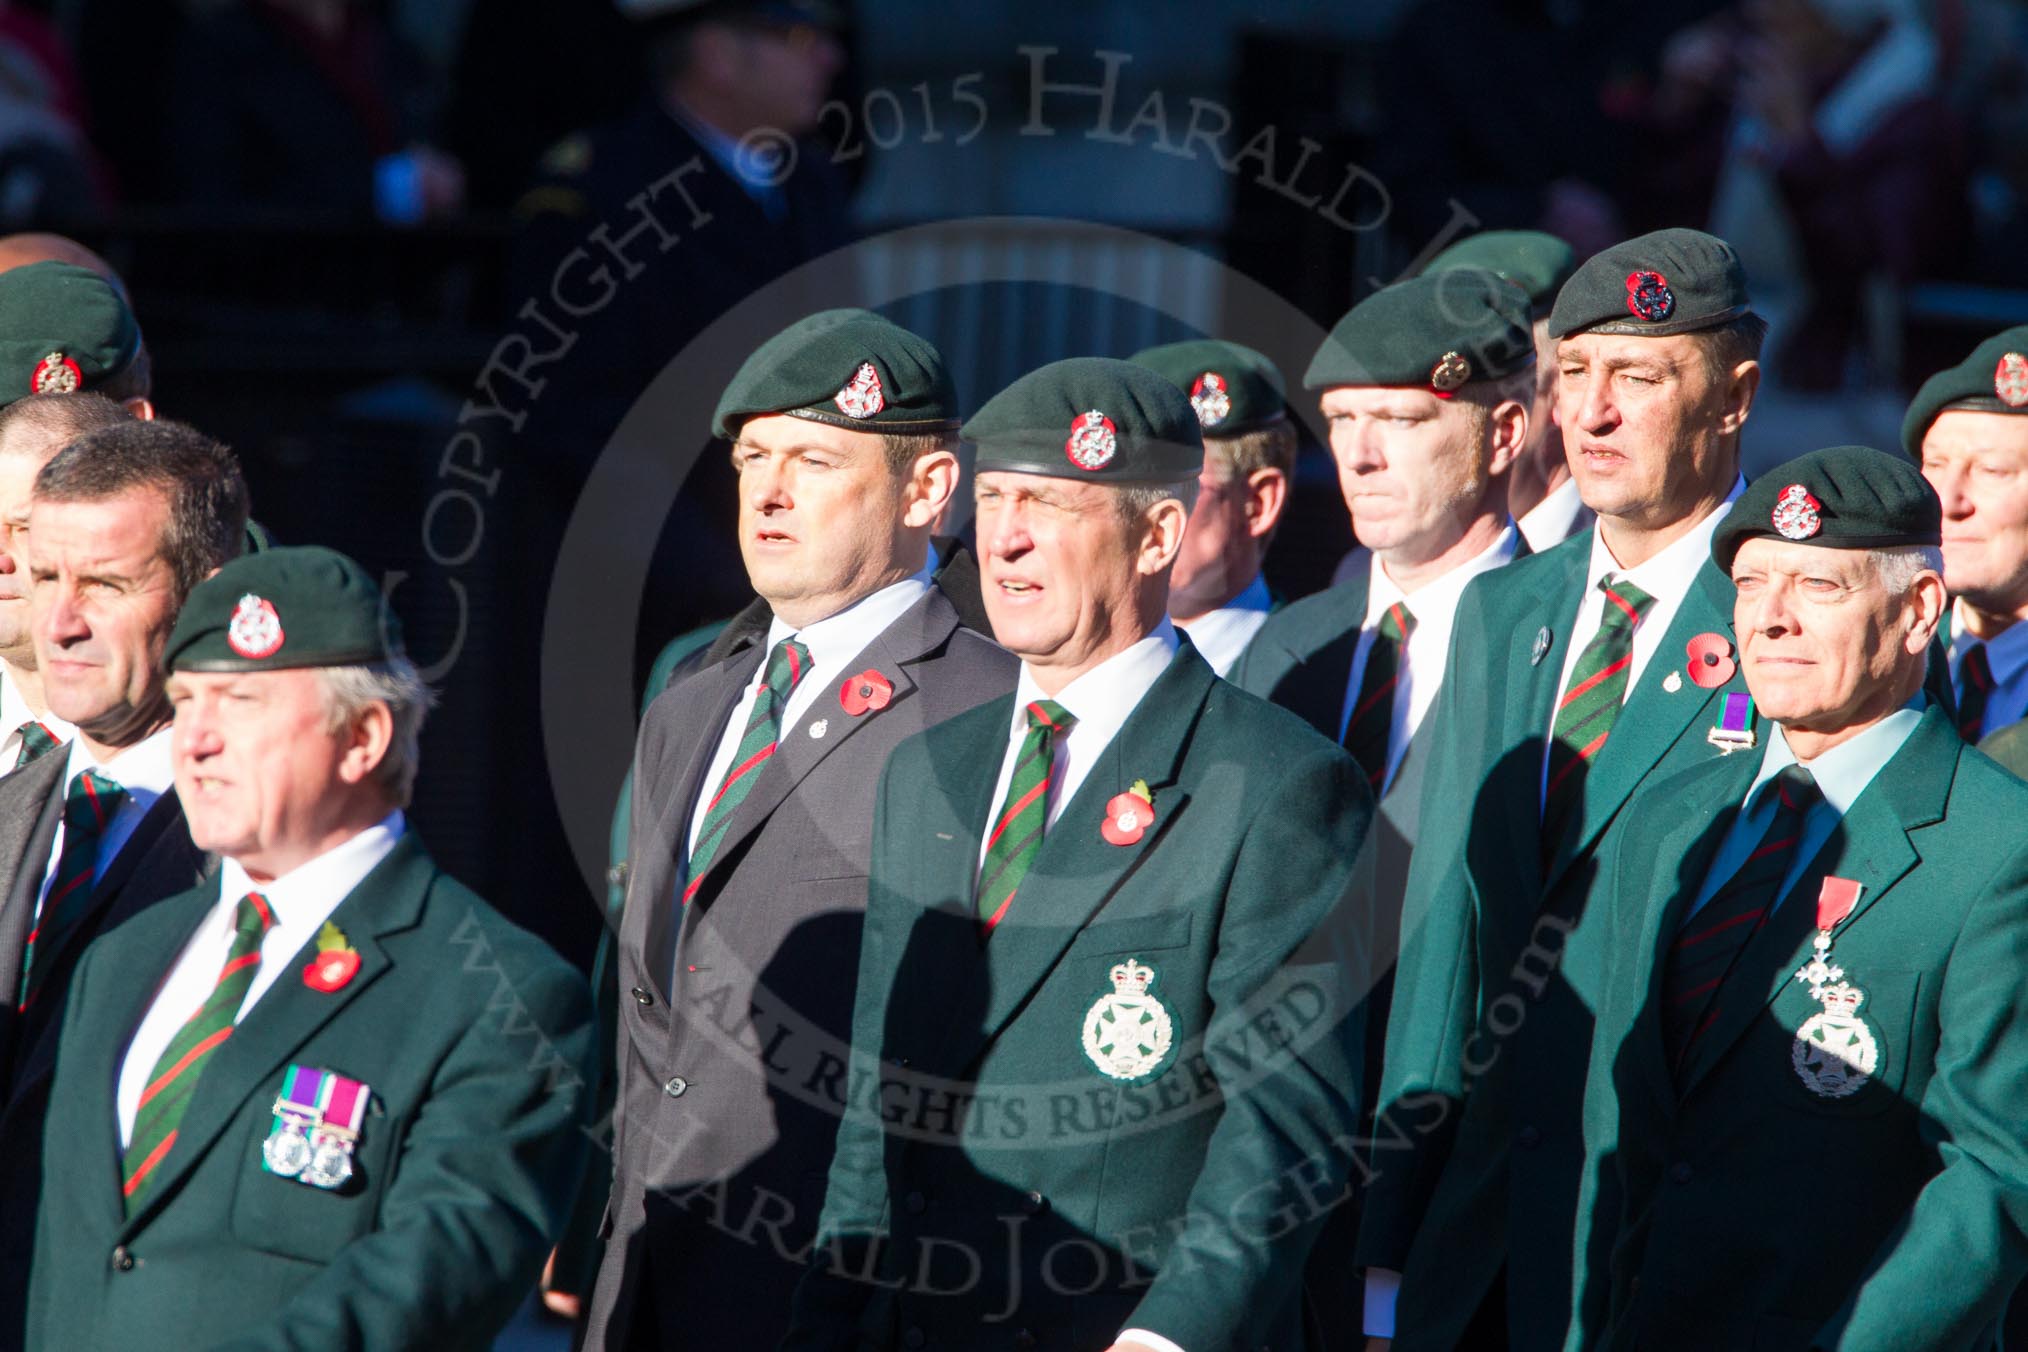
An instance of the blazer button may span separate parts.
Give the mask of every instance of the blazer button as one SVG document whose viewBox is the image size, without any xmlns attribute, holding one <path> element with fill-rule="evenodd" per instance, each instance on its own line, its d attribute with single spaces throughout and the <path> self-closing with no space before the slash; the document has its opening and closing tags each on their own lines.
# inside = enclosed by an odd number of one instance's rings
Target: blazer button
<svg viewBox="0 0 2028 1352">
<path fill-rule="evenodd" d="M 632 996 L 638 1004 L 645 1007 L 653 1005 L 653 998 L 644 988 L 636 986 L 631 989 Z"/>
<path fill-rule="evenodd" d="M 1677 1184 L 1688 1184 L 1693 1176 L 1693 1169 L 1688 1163 L 1677 1163 L 1670 1168 L 1670 1178 Z"/>
<path fill-rule="evenodd" d="M 112 1265 L 117 1271 L 124 1272 L 130 1271 L 136 1266 L 136 1261 L 125 1245 L 120 1245 L 114 1249 L 111 1257 Z"/>
<path fill-rule="evenodd" d="M 675 1076 L 666 1081 L 663 1087 L 665 1094 L 672 1098 L 679 1098 L 686 1092 L 689 1087 L 687 1080 L 680 1076 Z"/>
<path fill-rule="evenodd" d="M 904 1206 L 908 1213 L 916 1215 L 922 1214 L 927 1208 L 926 1198 L 918 1191 L 912 1191 L 904 1198 Z"/>
<path fill-rule="evenodd" d="M 926 1346 L 928 1340 L 926 1334 L 919 1328 L 912 1327 L 903 1334 L 903 1345 L 910 1349 L 920 1349 Z"/>
<path fill-rule="evenodd" d="M 1542 1137 L 1540 1130 L 1532 1125 L 1524 1125 L 1518 1133 L 1518 1142 L 1523 1148 L 1534 1149 L 1541 1145 Z"/>
<path fill-rule="evenodd" d="M 1023 1211 L 1030 1215 L 1039 1215 L 1048 1208 L 1048 1200 L 1038 1191 L 1031 1191 L 1023 1197 L 1021 1204 Z"/>
</svg>

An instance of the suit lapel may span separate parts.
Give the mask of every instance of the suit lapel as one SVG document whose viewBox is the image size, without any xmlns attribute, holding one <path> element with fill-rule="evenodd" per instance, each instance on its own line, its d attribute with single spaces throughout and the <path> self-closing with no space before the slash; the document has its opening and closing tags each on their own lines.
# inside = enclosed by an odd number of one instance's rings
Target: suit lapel
<svg viewBox="0 0 2028 1352">
<path fill-rule="evenodd" d="M 1920 859 L 1909 833 L 1940 820 L 1963 745 L 1942 711 L 1931 707 L 1903 747 L 1866 788 L 1770 918 L 1750 942 L 1719 992 L 1712 1024 L 1695 1045 L 1683 1081 L 1686 1096 L 1795 977 L 1814 949 L 1816 898 L 1825 878 L 1838 875 L 1861 883 L 1861 896 L 1839 933 L 1852 928 Z M 1863 987 L 1863 973 L 1853 975 Z"/>
<path fill-rule="evenodd" d="M 96 879 L 85 909 L 72 924 L 56 934 L 48 954 L 38 954 L 38 967 L 44 960 L 55 965 L 73 947 L 97 935 L 99 922 L 125 887 L 144 871 L 158 852 L 167 852 L 180 845 L 196 856 L 198 852 L 189 844 L 179 797 L 173 788 L 156 799 L 119 850 L 101 878 Z M 172 881 L 169 892 L 183 891 L 200 880 L 202 867 Z"/>
<path fill-rule="evenodd" d="M 1273 702 L 1298 714 L 1327 739 L 1337 743 L 1356 650 L 1361 636 L 1369 596 L 1370 570 L 1360 570 L 1319 599 L 1317 616 L 1308 634 L 1296 643 L 1278 639 L 1290 665 L 1266 696 Z"/>
<path fill-rule="evenodd" d="M 130 1234 L 176 1191 L 176 1185 L 227 1128 L 249 1096 L 279 1088 L 281 1071 L 301 1045 L 369 988 L 392 964 L 377 938 L 411 927 L 419 915 L 436 868 L 412 832 L 340 903 L 330 918 L 360 955 L 360 965 L 351 980 L 334 992 L 310 989 L 295 973 L 294 957 L 205 1066 L 171 1149 L 141 1210 L 125 1223 Z"/>
<path fill-rule="evenodd" d="M 1493 768 L 1505 767 L 1511 778 L 1505 789 L 1516 809 L 1499 813 L 1510 834 L 1497 856 L 1505 869 L 1526 868 L 1529 877 L 1538 877 L 1543 851 L 1541 835 L 1541 779 L 1543 756 L 1562 670 L 1582 596 L 1589 557 L 1588 547 L 1570 546 L 1556 557 L 1563 567 L 1562 575 L 1545 577 L 1545 585 L 1531 592 L 1529 601 L 1515 610 L 1510 629 L 1491 628 L 1491 643 L 1481 659 L 1505 671 L 1507 683 L 1503 725 L 1507 735 Z M 1536 918 L 1533 906 L 1517 907 L 1510 920 L 1523 934 Z"/>
<path fill-rule="evenodd" d="M 60 790 L 68 755 L 52 752 L 0 782 L 0 865 L 8 882 L 0 896 L 0 991 L 11 997 L 18 986 L 23 949 L 33 924 L 39 892 L 60 814 Z M 2 1002 L 11 1010 L 12 998 Z"/>
</svg>

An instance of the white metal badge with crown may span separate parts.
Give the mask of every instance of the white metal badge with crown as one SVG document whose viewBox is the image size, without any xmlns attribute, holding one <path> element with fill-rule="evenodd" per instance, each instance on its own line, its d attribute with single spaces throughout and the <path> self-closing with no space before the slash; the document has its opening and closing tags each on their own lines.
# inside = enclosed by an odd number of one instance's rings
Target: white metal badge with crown
<svg viewBox="0 0 2028 1352">
<path fill-rule="evenodd" d="M 1871 1029 L 1857 1013 L 1866 996 L 1860 988 L 1844 980 L 1845 970 L 1829 961 L 1834 929 L 1854 908 L 1861 886 L 1852 880 L 1826 877 L 1818 901 L 1818 932 L 1813 941 L 1814 956 L 1796 974 L 1796 978 L 1809 984 L 1812 997 L 1824 1007 L 1797 1030 L 1792 1045 L 1792 1067 L 1807 1089 L 1822 1099 L 1841 1099 L 1858 1092 L 1880 1068 L 1880 1047 Z"/>
<path fill-rule="evenodd" d="M 1169 1014 L 1160 1001 L 1146 992 L 1156 975 L 1153 969 L 1131 958 L 1111 969 L 1110 976 L 1115 991 L 1100 998 L 1087 1013 L 1083 1027 L 1083 1047 L 1088 1057 L 1103 1074 L 1119 1080 L 1133 1080 L 1148 1074 L 1162 1063 L 1173 1043 L 1173 1025 Z"/>
<path fill-rule="evenodd" d="M 834 396 L 834 402 L 841 412 L 856 420 L 871 419 L 885 408 L 884 392 L 877 369 L 869 362 L 862 362 L 851 379 Z"/>
<path fill-rule="evenodd" d="M 271 655 L 283 645 L 284 633 L 277 611 L 269 601 L 249 592 L 240 598 L 228 623 L 227 643 L 234 653 L 250 660 L 258 660 Z"/>
<path fill-rule="evenodd" d="M 1103 469 L 1115 457 L 1117 446 L 1117 429 L 1112 420 L 1099 410 L 1093 408 L 1074 419 L 1065 447 L 1066 455 L 1079 468 L 1091 471 Z"/>
</svg>

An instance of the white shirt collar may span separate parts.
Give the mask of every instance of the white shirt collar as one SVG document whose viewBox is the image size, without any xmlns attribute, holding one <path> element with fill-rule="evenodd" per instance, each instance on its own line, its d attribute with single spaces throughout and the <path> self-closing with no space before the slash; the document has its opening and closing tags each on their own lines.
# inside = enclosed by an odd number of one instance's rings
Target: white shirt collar
<svg viewBox="0 0 2028 1352">
<path fill-rule="evenodd" d="M 1628 581 L 1650 596 L 1684 596 L 1709 557 L 1711 544 L 1718 525 L 1745 488 L 1745 480 L 1737 476 L 1724 501 L 1684 535 L 1635 568 L 1621 568 L 1604 541 L 1599 523 L 1594 525 L 1586 583 L 1588 591 L 1596 589 L 1601 579 L 1609 575 Z"/>
<path fill-rule="evenodd" d="M 76 741 L 76 727 L 48 710 L 39 715 L 30 709 L 14 677 L 4 665 L 0 665 L 0 740 L 11 748 L 18 747 L 18 742 L 13 740 L 21 727 L 30 720 L 37 721 L 62 744 Z M 6 766 L 0 766 L 0 773 L 4 773 Z M 11 755 L 6 762 L 11 766 Z"/>
<path fill-rule="evenodd" d="M 1885 765 L 1894 757 L 1921 721 L 1923 697 L 1918 695 L 1914 700 L 1848 740 L 1828 750 L 1806 766 L 1826 802 L 1842 817 Z M 1750 805 L 1761 787 L 1788 766 L 1800 763 L 1788 744 L 1783 729 L 1775 724 L 1759 771 L 1745 799 Z"/>
<path fill-rule="evenodd" d="M 326 915 L 390 853 L 406 832 L 405 814 L 397 808 L 378 822 L 269 882 L 256 883 L 237 860 L 225 857 L 220 864 L 220 904 L 233 904 L 252 891 L 261 893 L 279 920 L 316 906 Z"/>
<path fill-rule="evenodd" d="M 84 770 L 93 768 L 110 777 L 127 792 L 127 802 L 145 809 L 156 798 L 174 789 L 173 768 L 170 751 L 171 728 L 165 727 L 141 741 L 119 751 L 105 763 L 96 762 L 81 738 L 75 737 L 70 741 L 65 776 L 66 785 Z"/>
<path fill-rule="evenodd" d="M 1990 639 L 1982 640 L 1970 635 L 1964 624 L 1962 599 L 1953 606 L 1951 621 L 1952 643 L 1950 652 L 1954 662 L 1958 662 L 1976 645 L 1983 644 L 1995 684 L 2008 684 L 2028 665 L 2028 621 L 2018 621 Z"/>
<path fill-rule="evenodd" d="M 1511 520 L 1489 546 L 1479 554 L 1418 587 L 1414 592 L 1404 592 L 1389 576 L 1381 559 L 1376 553 L 1370 560 L 1366 628 L 1377 626 L 1384 612 L 1397 601 L 1406 602 L 1419 630 L 1425 622 L 1438 621 L 1447 627 L 1465 586 L 1476 576 L 1510 562 L 1518 548 L 1519 531 Z"/>
<path fill-rule="evenodd" d="M 1052 697 L 1077 720 L 1072 732 L 1081 748 L 1096 749 L 1107 745 L 1170 663 L 1180 643 L 1175 628 L 1165 617 L 1147 636 L 1078 676 L 1053 697 L 1044 694 L 1025 661 L 1019 672 L 1011 728 L 1015 738 L 1027 733 L 1027 704 Z"/>
<path fill-rule="evenodd" d="M 1517 526 L 1534 552 L 1541 552 L 1562 542 L 1575 534 L 1586 510 L 1575 479 L 1567 479 L 1519 518 Z"/>
<path fill-rule="evenodd" d="M 1273 603 L 1270 591 L 1262 575 L 1257 574 L 1248 586 L 1225 606 L 1215 609 L 1187 622 L 1177 622 L 1188 634 L 1199 652 L 1221 677 L 1228 672 L 1264 623 Z"/>
<path fill-rule="evenodd" d="M 777 616 L 770 623 L 767 639 L 769 652 L 784 639 L 794 636 L 810 650 L 813 668 L 849 660 L 918 601 L 931 586 L 934 553 L 916 574 L 876 591 L 833 614 L 797 630 Z M 764 679 L 765 659 L 761 667 Z"/>
</svg>

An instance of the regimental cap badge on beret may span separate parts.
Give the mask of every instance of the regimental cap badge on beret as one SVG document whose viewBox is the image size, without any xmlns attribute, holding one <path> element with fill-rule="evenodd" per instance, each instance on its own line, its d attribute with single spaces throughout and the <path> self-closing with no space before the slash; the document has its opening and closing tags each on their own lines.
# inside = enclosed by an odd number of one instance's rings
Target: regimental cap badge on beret
<svg viewBox="0 0 2028 1352">
<path fill-rule="evenodd" d="M 2021 408 L 2028 405 L 2028 358 L 2018 352 L 2008 351 L 2000 357 L 1995 368 L 1994 389 L 1996 397 L 2010 408 Z"/>
<path fill-rule="evenodd" d="M 1117 447 L 1117 427 L 1101 410 L 1093 409 L 1082 414 L 1074 421 L 1064 450 L 1071 463 L 1086 471 L 1099 471 L 1113 460 Z"/>
<path fill-rule="evenodd" d="M 834 395 L 834 402 L 840 411 L 853 419 L 862 420 L 876 416 L 885 406 L 884 394 L 878 371 L 871 362 L 861 362 L 851 379 Z"/>
<path fill-rule="evenodd" d="M 1803 484 L 1791 484 L 1782 490 L 1771 513 L 1771 521 L 1776 531 L 1785 539 L 1798 541 L 1814 537 L 1822 527 L 1821 503 Z"/>
<path fill-rule="evenodd" d="M 38 362 L 31 375 L 30 392 L 37 395 L 72 393 L 80 389 L 84 382 L 83 373 L 78 363 L 59 349 L 49 353 Z"/>
<path fill-rule="evenodd" d="M 285 635 L 278 613 L 269 601 L 253 593 L 246 593 L 240 597 L 228 623 L 227 642 L 233 652 L 250 660 L 259 660 L 271 656 L 281 648 Z"/>
<path fill-rule="evenodd" d="M 1430 370 L 1429 383 L 1433 391 L 1442 397 L 1447 397 L 1471 380 L 1473 370 L 1471 362 L 1457 351 L 1447 351 Z"/>
<path fill-rule="evenodd" d="M 1226 419 L 1231 410 L 1231 399 L 1227 380 L 1217 372 L 1205 371 L 1193 383 L 1188 396 L 1201 426 L 1207 430 L 1216 427 Z"/>
<path fill-rule="evenodd" d="M 1627 295 L 1626 304 L 1629 312 L 1639 319 L 1653 323 L 1668 319 L 1675 309 L 1675 296 L 1665 276 L 1661 272 L 1650 270 L 1636 270 L 1629 273 L 1625 282 Z"/>
</svg>

